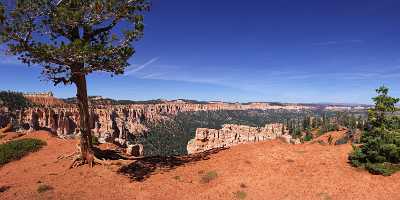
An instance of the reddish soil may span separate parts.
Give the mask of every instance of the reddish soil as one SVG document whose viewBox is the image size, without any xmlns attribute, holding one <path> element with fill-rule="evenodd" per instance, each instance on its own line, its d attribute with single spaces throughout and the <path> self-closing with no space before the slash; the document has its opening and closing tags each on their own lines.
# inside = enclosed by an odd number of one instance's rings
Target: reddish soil
<svg viewBox="0 0 400 200">
<path fill-rule="evenodd" d="M 70 160 L 58 160 L 57 156 L 71 154 L 75 149 L 76 141 L 59 139 L 48 136 L 45 132 L 35 132 L 22 137 L 31 137 L 40 138 L 47 141 L 48 145 L 37 152 L 29 154 L 20 160 L 11 162 L 0 167 L 0 186 L 6 191 L 0 192 L 0 199 L 168 199 L 236 199 L 235 194 L 239 191 L 246 195 L 245 199 L 355 199 L 400 199 L 400 173 L 387 177 L 372 175 L 365 171 L 351 167 L 347 162 L 347 155 L 351 150 L 351 145 L 321 145 L 317 143 L 313 144 L 290 145 L 277 141 L 240 145 L 203 157 L 189 159 L 171 160 L 161 163 L 155 159 L 138 162 L 122 173 L 118 173 L 118 166 L 104 166 L 98 165 L 91 169 L 86 166 L 69 170 Z M 207 183 L 201 182 L 201 176 L 210 171 L 217 172 L 217 177 Z M 40 184 L 50 185 L 53 189 L 39 194 L 36 190 Z"/>
</svg>

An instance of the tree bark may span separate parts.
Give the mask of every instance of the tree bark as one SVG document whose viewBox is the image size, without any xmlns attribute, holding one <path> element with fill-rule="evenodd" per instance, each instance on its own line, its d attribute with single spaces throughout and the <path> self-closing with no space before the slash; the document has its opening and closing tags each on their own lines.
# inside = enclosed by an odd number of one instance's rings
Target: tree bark
<svg viewBox="0 0 400 200">
<path fill-rule="evenodd" d="M 83 162 L 92 165 L 93 159 L 92 143 L 91 136 L 90 118 L 88 101 L 86 76 L 82 73 L 77 72 L 79 73 L 74 74 L 74 82 L 76 86 L 77 90 L 77 100 L 80 116 L 80 130 L 81 134 L 80 141 L 80 148 L 81 158 Z"/>
</svg>

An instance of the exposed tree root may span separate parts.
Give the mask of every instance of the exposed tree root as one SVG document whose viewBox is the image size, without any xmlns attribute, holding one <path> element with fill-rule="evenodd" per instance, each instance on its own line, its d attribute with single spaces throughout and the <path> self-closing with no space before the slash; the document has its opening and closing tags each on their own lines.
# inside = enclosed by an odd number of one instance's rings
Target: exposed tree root
<svg viewBox="0 0 400 200">
<path fill-rule="evenodd" d="M 68 159 L 74 156 L 78 156 L 76 155 L 80 153 L 78 152 L 74 152 L 68 155 L 61 155 L 57 157 L 57 160 Z"/>
<path fill-rule="evenodd" d="M 93 164 L 106 165 L 120 165 L 118 166 L 128 165 L 135 161 L 129 160 L 121 160 L 123 159 L 117 160 L 103 160 L 96 157 L 93 157 L 93 161 L 85 162 L 82 160 L 80 156 L 79 157 L 75 157 L 70 166 L 69 169 L 76 168 L 85 164 L 89 164 L 89 167 L 93 168 Z"/>
<path fill-rule="evenodd" d="M 116 153 L 120 158 L 116 160 L 129 160 L 134 161 L 132 160 L 137 160 L 142 159 L 147 157 L 145 156 L 128 156 L 118 153 Z"/>
<path fill-rule="evenodd" d="M 89 154 L 89 156 L 87 158 L 86 162 L 83 160 L 81 154 L 78 152 L 74 152 L 73 154 L 60 158 L 60 159 L 72 157 L 74 155 L 76 155 L 71 164 L 69 168 L 69 169 L 76 168 L 85 164 L 89 164 L 89 168 L 90 166 L 92 168 L 94 164 L 103 165 L 117 165 L 121 166 L 128 165 L 136 161 L 133 160 L 135 159 L 121 159 L 115 160 L 101 159 L 95 156 L 93 155 L 95 154 Z"/>
<path fill-rule="evenodd" d="M 76 168 L 83 165 L 84 164 L 82 159 L 80 157 L 79 155 L 79 157 L 75 157 L 70 166 L 69 169 Z"/>
<path fill-rule="evenodd" d="M 139 157 L 127 156 L 116 153 L 118 155 L 118 159 L 111 159 L 113 160 L 108 159 L 100 158 L 95 155 L 97 155 L 101 157 L 110 157 L 105 154 L 99 149 L 95 148 L 90 150 L 87 154 L 85 159 L 82 158 L 82 154 L 80 146 L 80 144 L 77 144 L 77 151 L 72 153 L 73 154 L 66 155 L 62 155 L 57 158 L 58 160 L 63 159 L 68 159 L 72 157 L 74 157 L 69 169 L 74 168 L 87 164 L 92 168 L 94 164 L 105 165 L 115 165 L 122 166 L 131 164 L 136 161 L 136 160 L 146 158 L 143 156 Z"/>
<path fill-rule="evenodd" d="M 134 161 L 130 160 L 126 160 L 122 159 L 116 160 L 102 160 L 96 157 L 94 157 L 94 162 L 95 164 L 108 165 L 128 165 L 132 163 Z"/>
</svg>

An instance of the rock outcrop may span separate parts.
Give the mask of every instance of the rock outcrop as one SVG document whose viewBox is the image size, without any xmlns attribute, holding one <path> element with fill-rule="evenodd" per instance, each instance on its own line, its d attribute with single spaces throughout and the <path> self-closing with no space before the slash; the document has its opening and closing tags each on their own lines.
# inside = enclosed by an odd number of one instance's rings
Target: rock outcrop
<svg viewBox="0 0 400 200">
<path fill-rule="evenodd" d="M 24 97 L 31 102 L 36 105 L 47 106 L 64 106 L 65 104 L 65 102 L 55 97 L 54 97 L 52 92 L 48 92 L 46 93 L 27 93 L 23 94 Z"/>
<path fill-rule="evenodd" d="M 285 134 L 286 132 L 283 128 L 283 124 L 279 123 L 273 124 L 268 124 L 260 128 L 241 125 L 227 124 L 222 127 L 222 129 L 218 129 L 198 128 L 194 139 L 190 140 L 187 146 L 187 150 L 189 154 L 197 153 L 216 148 L 220 148 L 232 146 L 239 144 L 247 143 L 251 143 L 268 140 L 275 139 Z"/>
<path fill-rule="evenodd" d="M 90 110 L 91 117 L 90 121 L 92 132 L 96 137 L 99 137 L 101 142 L 112 142 L 116 141 L 123 145 L 128 138 L 128 134 L 139 134 L 147 131 L 147 128 L 143 125 L 143 121 L 148 120 L 152 121 L 161 120 L 166 117 L 164 113 L 158 112 L 153 108 L 137 106 L 133 107 L 125 106 L 117 106 L 113 107 L 98 107 Z M 21 111 L 17 111 L 17 118 L 22 129 L 31 130 L 46 129 L 60 136 L 71 136 L 78 135 L 80 131 L 79 126 L 80 118 L 78 109 L 74 107 L 68 108 L 31 108 Z"/>
<path fill-rule="evenodd" d="M 301 142 L 299 138 L 294 138 L 290 135 L 287 133 L 284 134 L 279 137 L 286 143 L 291 144 L 300 144 Z"/>
</svg>

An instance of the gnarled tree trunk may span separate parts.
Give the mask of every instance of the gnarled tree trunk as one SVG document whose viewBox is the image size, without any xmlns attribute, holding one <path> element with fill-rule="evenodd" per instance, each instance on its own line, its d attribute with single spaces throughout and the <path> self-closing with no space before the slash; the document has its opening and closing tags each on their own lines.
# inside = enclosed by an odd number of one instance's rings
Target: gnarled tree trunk
<svg viewBox="0 0 400 200">
<path fill-rule="evenodd" d="M 80 130 L 81 134 L 80 141 L 80 148 L 81 158 L 83 162 L 92 165 L 93 161 L 93 155 L 91 139 L 90 118 L 88 100 L 87 91 L 87 87 L 86 78 L 84 74 L 79 72 L 74 74 L 74 82 L 76 86 L 77 90 L 77 100 L 80 116 Z"/>
</svg>

